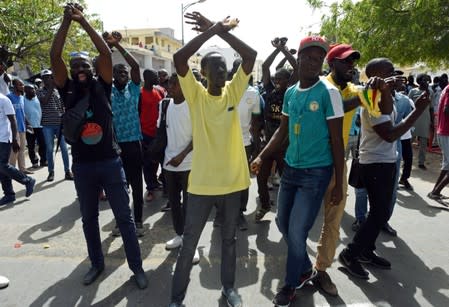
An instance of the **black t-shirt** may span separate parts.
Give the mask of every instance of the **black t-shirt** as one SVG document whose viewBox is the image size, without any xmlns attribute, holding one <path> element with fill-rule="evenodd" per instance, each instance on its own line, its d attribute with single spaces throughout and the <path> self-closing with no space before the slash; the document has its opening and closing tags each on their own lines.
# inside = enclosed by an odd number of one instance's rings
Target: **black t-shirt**
<svg viewBox="0 0 449 307">
<path fill-rule="evenodd" d="M 286 90 L 279 91 L 275 88 L 272 82 L 269 82 L 265 87 L 265 93 L 263 97 L 265 102 L 264 112 L 265 128 L 265 133 L 268 142 L 270 140 L 275 130 L 279 127 L 281 118 L 282 112 L 283 101 Z"/>
<path fill-rule="evenodd" d="M 92 79 L 89 91 L 89 107 L 87 111 L 87 123 L 81 134 L 80 140 L 72 145 L 72 154 L 74 162 L 92 162 L 105 160 L 115 158 L 119 155 L 119 149 L 114 137 L 112 121 L 111 96 L 112 84 L 106 84 L 100 77 L 97 79 Z M 60 95 L 64 102 L 66 110 L 71 108 L 83 98 L 81 91 L 77 90 L 73 81 L 68 79 L 64 87 L 59 89 Z"/>
</svg>

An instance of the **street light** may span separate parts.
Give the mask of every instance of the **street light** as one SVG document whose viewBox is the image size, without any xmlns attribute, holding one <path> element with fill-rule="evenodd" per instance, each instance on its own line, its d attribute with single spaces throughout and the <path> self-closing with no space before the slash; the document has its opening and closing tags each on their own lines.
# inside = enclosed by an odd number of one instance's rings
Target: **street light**
<svg viewBox="0 0 449 307">
<path fill-rule="evenodd" d="M 197 1 L 190 3 L 189 3 L 185 5 L 182 2 L 181 5 L 181 19 L 182 27 L 181 25 L 182 37 L 182 46 L 184 46 L 184 14 L 188 8 L 196 4 L 205 2 L 207 0 L 197 0 Z"/>
</svg>

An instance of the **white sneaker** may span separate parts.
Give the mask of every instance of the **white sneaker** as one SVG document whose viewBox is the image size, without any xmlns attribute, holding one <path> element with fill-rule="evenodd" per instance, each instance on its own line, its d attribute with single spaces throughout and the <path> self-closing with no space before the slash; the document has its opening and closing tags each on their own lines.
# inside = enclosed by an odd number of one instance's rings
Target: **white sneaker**
<svg viewBox="0 0 449 307">
<path fill-rule="evenodd" d="M 200 256 L 197 248 L 195 251 L 195 252 L 192 262 L 193 265 L 195 265 L 199 263 L 200 261 Z"/>
<path fill-rule="evenodd" d="M 279 186 L 280 184 L 280 177 L 277 172 L 273 177 L 272 175 L 272 181 L 271 181 L 274 186 Z"/>
<path fill-rule="evenodd" d="M 172 239 L 166 242 L 166 249 L 169 250 L 177 248 L 182 245 L 182 236 L 177 235 Z"/>
<path fill-rule="evenodd" d="M 1 276 L 0 274 L 0 289 L 2 289 L 8 287 L 9 283 L 8 277 L 7 279 L 5 276 Z"/>
</svg>

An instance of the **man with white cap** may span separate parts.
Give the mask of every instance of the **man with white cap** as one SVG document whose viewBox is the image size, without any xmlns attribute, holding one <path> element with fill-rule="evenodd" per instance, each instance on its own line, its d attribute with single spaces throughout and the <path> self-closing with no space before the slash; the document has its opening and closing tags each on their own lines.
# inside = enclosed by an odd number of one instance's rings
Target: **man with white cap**
<svg viewBox="0 0 449 307">
<path fill-rule="evenodd" d="M 44 85 L 37 93 L 38 98 L 41 104 L 42 112 L 42 117 L 41 122 L 47 150 L 46 155 L 49 173 L 46 181 L 50 182 L 54 180 L 54 160 L 53 153 L 55 136 L 60 142 L 59 146 L 60 146 L 64 167 L 66 180 L 73 180 L 73 175 L 70 169 L 69 157 L 66 143 L 64 137 L 61 133 L 61 117 L 64 112 L 61 98 L 53 83 L 52 71 L 48 69 L 41 70 L 41 75 Z"/>
</svg>

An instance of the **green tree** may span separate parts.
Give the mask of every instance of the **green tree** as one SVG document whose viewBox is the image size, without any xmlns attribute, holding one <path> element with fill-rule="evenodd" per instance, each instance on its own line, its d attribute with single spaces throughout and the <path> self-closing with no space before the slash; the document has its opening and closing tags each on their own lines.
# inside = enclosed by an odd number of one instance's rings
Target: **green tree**
<svg viewBox="0 0 449 307">
<path fill-rule="evenodd" d="M 394 62 L 401 65 L 411 65 L 417 63 L 423 63 L 432 68 L 449 66 L 449 1 L 445 0 L 364 0 L 358 1 L 344 0 L 334 2 L 328 6 L 329 13 L 323 16 L 320 33 L 328 38 L 332 42 L 350 43 L 362 53 L 361 65 L 365 63 L 370 59 L 376 57 L 388 57 Z M 324 1 L 312 0 L 307 0 L 312 7 L 321 8 L 325 5 Z"/>
<path fill-rule="evenodd" d="M 42 68 L 49 67 L 50 62 L 49 57 L 50 48 L 56 29 L 60 23 L 63 15 L 64 6 L 67 1 L 59 0 L 44 1 L 38 0 L 2 0 L 0 3 L 0 43 L 3 47 L 3 52 L 0 53 L 1 60 L 10 62 L 14 61 L 19 63 L 24 66 L 28 66 L 33 71 L 38 71 Z M 87 51 L 92 52 L 94 49 L 90 40 L 85 32 L 81 30 L 77 23 L 73 23 L 70 30 L 65 48 L 66 54 L 70 51 Z M 94 14 L 87 17 L 95 29 L 101 29 L 101 23 Z M 81 5 L 85 6 L 84 1 L 79 1 Z"/>
</svg>

